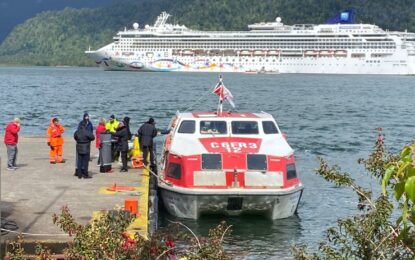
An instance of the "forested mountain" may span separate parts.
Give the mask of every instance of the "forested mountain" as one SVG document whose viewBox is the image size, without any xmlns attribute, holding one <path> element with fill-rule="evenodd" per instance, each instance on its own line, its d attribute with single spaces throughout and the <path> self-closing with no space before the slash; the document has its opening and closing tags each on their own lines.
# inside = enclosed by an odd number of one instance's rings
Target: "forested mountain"
<svg viewBox="0 0 415 260">
<path fill-rule="evenodd" d="M 324 23 L 328 17 L 345 8 L 354 7 L 357 12 L 357 22 L 374 23 L 385 29 L 415 31 L 415 0 L 382 0 L 372 1 L 350 0 L 334 0 L 330 1 L 312 0 L 265 0 L 257 1 L 235 0 L 162 0 L 120 0 L 109 6 L 91 9 L 87 8 L 81 9 L 66 8 L 62 11 L 49 11 L 40 14 L 15 27 L 0 47 L 0 64 L 58 65 L 78 65 L 85 66 L 93 64 L 83 53 L 90 46 L 92 50 L 101 47 L 111 42 L 112 38 L 118 30 L 129 27 L 135 22 L 142 24 L 152 24 L 158 14 L 162 11 L 166 11 L 173 15 L 174 22 L 184 24 L 193 29 L 216 30 L 246 30 L 249 23 L 274 20 L 276 16 L 281 16 L 285 24 L 312 23 Z"/>
<path fill-rule="evenodd" d="M 13 28 L 15 26 L 43 11 L 57 10 L 61 10 L 67 7 L 79 8 L 92 7 L 96 7 L 103 6 L 117 0 L 49 0 L 0 0 L 0 42 L 2 42 Z"/>
</svg>

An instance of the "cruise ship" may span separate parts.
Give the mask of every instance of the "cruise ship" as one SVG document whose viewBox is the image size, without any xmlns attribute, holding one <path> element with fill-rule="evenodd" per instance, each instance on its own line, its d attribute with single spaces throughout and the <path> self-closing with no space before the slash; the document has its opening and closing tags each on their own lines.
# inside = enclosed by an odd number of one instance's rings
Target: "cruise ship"
<svg viewBox="0 0 415 260">
<path fill-rule="evenodd" d="M 264 22 L 248 25 L 248 31 L 200 31 L 190 29 L 183 25 L 171 24 L 167 22 L 170 15 L 163 11 L 152 26 L 148 25 L 141 26 L 135 22 L 132 28 L 118 32 L 111 43 L 97 50 L 89 50 L 84 52 L 100 66 L 107 70 L 151 71 L 158 72 L 233 72 L 246 73 L 259 72 L 282 73 L 314 73 L 337 74 L 387 74 L 406 75 L 415 74 L 415 33 L 385 30 L 375 25 L 369 24 L 358 24 L 354 22 L 354 10 L 350 9 L 340 12 L 329 19 L 327 23 L 318 25 L 308 24 L 285 25 L 280 17 L 276 18 L 275 22 Z"/>
</svg>

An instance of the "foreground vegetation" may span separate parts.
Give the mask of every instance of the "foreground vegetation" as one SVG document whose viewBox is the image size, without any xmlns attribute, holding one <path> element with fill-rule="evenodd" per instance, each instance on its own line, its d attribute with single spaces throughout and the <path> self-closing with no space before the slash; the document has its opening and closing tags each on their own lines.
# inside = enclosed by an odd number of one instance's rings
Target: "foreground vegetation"
<svg viewBox="0 0 415 260">
<path fill-rule="evenodd" d="M 92 222 L 85 225 L 80 224 L 76 222 L 67 207 L 63 207 L 61 213 L 53 216 L 53 222 L 73 239 L 63 253 L 67 259 L 122 259 L 126 260 L 131 259 L 173 259 L 202 260 L 206 259 L 225 260 L 232 259 L 224 252 L 223 245 L 225 236 L 229 235 L 231 226 L 221 223 L 217 227 L 210 229 L 209 233 L 207 237 L 197 237 L 189 228 L 178 222 L 174 223 L 166 229 L 160 230 L 154 233 L 149 239 L 145 239 L 138 234 L 131 238 L 125 231 L 129 225 L 134 219 L 128 212 L 121 210 L 114 210 L 106 213 Z M 24 240 L 21 236 L 18 240 L 12 243 L 7 246 L 7 256 L 13 259 L 28 259 L 23 247 Z M 36 254 L 38 260 L 54 259 L 50 250 L 39 244 L 36 248 Z"/>
<path fill-rule="evenodd" d="M 328 18 L 344 8 L 355 7 L 357 11 L 357 22 L 374 23 L 386 29 L 415 31 L 415 5 L 413 1 L 405 0 L 390 1 L 386 0 L 373 1 L 343 0 L 324 1 L 314 0 L 270 0 L 254 1 L 232 0 L 143 0 L 139 1 L 125 0 L 119 0 L 114 5 L 93 9 L 76 9 L 68 8 L 62 11 L 44 12 L 16 27 L 0 46 L 0 64 L 53 65 L 65 65 L 88 66 L 94 64 L 82 53 L 90 47 L 94 49 L 104 46 L 112 41 L 112 37 L 119 30 L 136 22 L 142 24 L 152 24 L 158 14 L 162 11 L 167 11 L 172 14 L 175 22 L 186 25 L 194 29 L 215 30 L 246 30 L 249 23 L 274 20 L 276 16 L 281 16 L 286 24 L 307 23 L 324 23 Z"/>
</svg>

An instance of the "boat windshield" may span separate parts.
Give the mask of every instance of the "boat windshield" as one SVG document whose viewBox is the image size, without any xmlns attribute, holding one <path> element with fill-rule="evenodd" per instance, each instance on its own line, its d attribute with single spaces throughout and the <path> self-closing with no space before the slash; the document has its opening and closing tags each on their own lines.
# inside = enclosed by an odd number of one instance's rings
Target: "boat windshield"
<svg viewBox="0 0 415 260">
<path fill-rule="evenodd" d="M 180 125 L 179 130 L 178 128 L 178 133 L 191 134 L 193 134 L 195 131 L 195 121 L 193 120 L 184 120 Z"/>
<path fill-rule="evenodd" d="M 200 133 L 203 134 L 227 134 L 227 128 L 226 121 L 200 121 Z"/>
<path fill-rule="evenodd" d="M 269 121 L 263 121 L 262 123 L 263 129 L 265 134 L 278 134 L 278 130 L 274 123 L 275 122 Z"/>
<path fill-rule="evenodd" d="M 257 134 L 259 133 L 258 128 L 258 123 L 255 121 L 232 121 L 231 126 L 232 124 L 232 134 Z"/>
</svg>

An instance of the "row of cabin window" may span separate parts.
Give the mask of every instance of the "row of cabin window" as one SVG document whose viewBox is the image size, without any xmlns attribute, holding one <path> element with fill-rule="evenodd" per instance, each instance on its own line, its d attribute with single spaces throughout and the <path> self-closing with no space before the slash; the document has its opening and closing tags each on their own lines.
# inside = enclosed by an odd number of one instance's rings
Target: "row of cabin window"
<svg viewBox="0 0 415 260">
<path fill-rule="evenodd" d="M 204 121 L 200 121 L 200 134 L 228 134 L 227 121 L 210 121 L 206 120 Z M 232 134 L 259 134 L 258 121 L 231 121 Z M 196 130 L 196 124 L 195 120 L 183 120 L 180 125 L 177 133 L 188 134 L 194 134 Z M 264 134 L 278 134 L 278 129 L 273 121 L 262 121 L 262 126 Z"/>
</svg>

